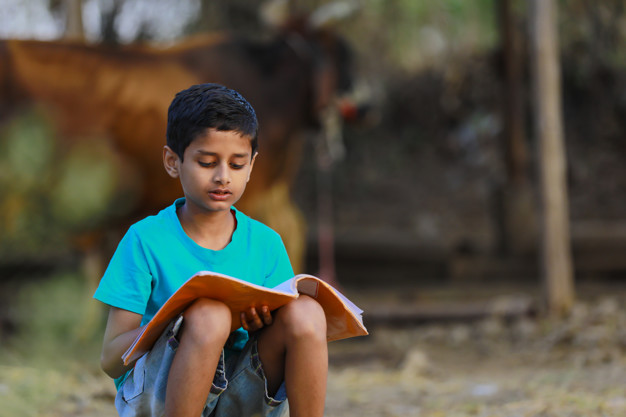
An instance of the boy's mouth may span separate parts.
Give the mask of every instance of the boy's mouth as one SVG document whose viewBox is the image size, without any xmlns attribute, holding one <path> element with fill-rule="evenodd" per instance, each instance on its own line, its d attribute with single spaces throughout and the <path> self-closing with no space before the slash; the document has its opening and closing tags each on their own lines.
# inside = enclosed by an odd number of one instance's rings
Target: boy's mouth
<svg viewBox="0 0 626 417">
<path fill-rule="evenodd" d="M 228 198 L 231 193 L 231 191 L 227 189 L 216 189 L 209 191 L 209 195 L 212 199 L 217 200 L 224 200 Z"/>
</svg>

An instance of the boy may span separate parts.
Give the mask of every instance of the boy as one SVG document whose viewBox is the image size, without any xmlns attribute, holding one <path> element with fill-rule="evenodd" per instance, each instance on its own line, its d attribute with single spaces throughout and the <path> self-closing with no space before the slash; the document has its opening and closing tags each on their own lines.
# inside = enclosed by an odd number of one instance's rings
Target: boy
<svg viewBox="0 0 626 417">
<path fill-rule="evenodd" d="M 184 196 L 155 216 L 150 216 L 130 227 L 113 256 L 94 297 L 110 306 L 101 359 L 102 369 L 117 382 L 116 406 L 121 416 L 227 416 L 280 415 L 288 405 L 291 417 L 323 415 L 328 364 L 325 315 L 315 299 L 303 296 L 274 312 L 269 312 L 266 306 L 241 313 L 241 328 L 231 333 L 231 313 L 224 304 L 210 299 L 198 299 L 172 323 L 148 353 L 129 366 L 124 366 L 121 357 L 145 325 L 172 293 L 193 274 L 201 270 L 213 270 L 271 288 L 292 277 L 293 272 L 282 241 L 277 233 L 233 208 L 243 193 L 257 157 L 257 118 L 250 104 L 237 92 L 216 84 L 201 84 L 177 93 L 168 110 L 167 143 L 162 154 L 165 169 L 171 177 L 180 179 Z"/>
</svg>

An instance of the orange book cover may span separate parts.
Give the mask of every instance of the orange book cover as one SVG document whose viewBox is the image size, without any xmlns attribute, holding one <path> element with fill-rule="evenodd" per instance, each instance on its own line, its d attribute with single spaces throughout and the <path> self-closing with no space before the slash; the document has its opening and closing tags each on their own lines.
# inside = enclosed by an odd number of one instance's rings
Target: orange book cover
<svg viewBox="0 0 626 417">
<path fill-rule="evenodd" d="M 228 305 L 232 312 L 233 331 L 240 326 L 239 313 L 250 308 L 265 305 L 272 311 L 298 297 L 300 293 L 308 295 L 316 299 L 324 309 L 327 321 L 327 339 L 330 341 L 368 334 L 362 320 L 362 311 L 332 286 L 320 279 L 311 275 L 300 274 L 273 288 L 268 288 L 257 285 L 226 275 L 208 271 L 203 271 L 194 275 L 179 288 L 163 305 L 134 341 L 122 358 L 126 365 L 137 359 L 149 350 L 173 318 L 183 311 L 197 298 L 205 297 L 221 301 Z"/>
</svg>

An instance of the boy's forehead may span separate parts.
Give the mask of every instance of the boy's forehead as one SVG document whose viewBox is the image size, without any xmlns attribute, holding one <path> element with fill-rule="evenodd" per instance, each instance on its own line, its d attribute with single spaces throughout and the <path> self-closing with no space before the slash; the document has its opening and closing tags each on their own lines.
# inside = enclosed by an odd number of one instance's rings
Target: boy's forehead
<svg viewBox="0 0 626 417">
<path fill-rule="evenodd" d="M 225 146 L 232 148 L 245 149 L 248 155 L 252 149 L 252 137 L 234 130 L 225 131 L 212 128 L 208 128 L 195 136 L 192 140 L 188 148 L 203 148 L 198 150 L 205 150 L 212 147 L 219 146 Z"/>
</svg>

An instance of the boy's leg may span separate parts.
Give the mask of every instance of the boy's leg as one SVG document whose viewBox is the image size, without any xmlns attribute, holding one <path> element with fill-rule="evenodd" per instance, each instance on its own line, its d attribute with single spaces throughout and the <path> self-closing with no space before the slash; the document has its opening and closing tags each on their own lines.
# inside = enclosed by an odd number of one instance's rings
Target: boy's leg
<svg viewBox="0 0 626 417">
<path fill-rule="evenodd" d="M 169 417 L 178 416 L 200 416 L 205 405 L 223 347 L 229 336 L 231 324 L 231 314 L 229 308 L 223 303 L 208 299 L 199 299 L 183 312 L 184 319 L 181 333 L 179 337 L 180 343 L 170 369 L 168 378 L 165 402 L 165 415 Z"/>
<path fill-rule="evenodd" d="M 305 295 L 281 308 L 275 313 L 272 324 L 261 331 L 258 337 L 258 351 L 267 381 L 269 394 L 274 395 L 284 380 L 289 404 L 290 417 L 315 416 L 323 416 L 325 402 L 328 365 L 328 354 L 326 334 L 326 320 L 323 308 L 312 298 Z"/>
</svg>

